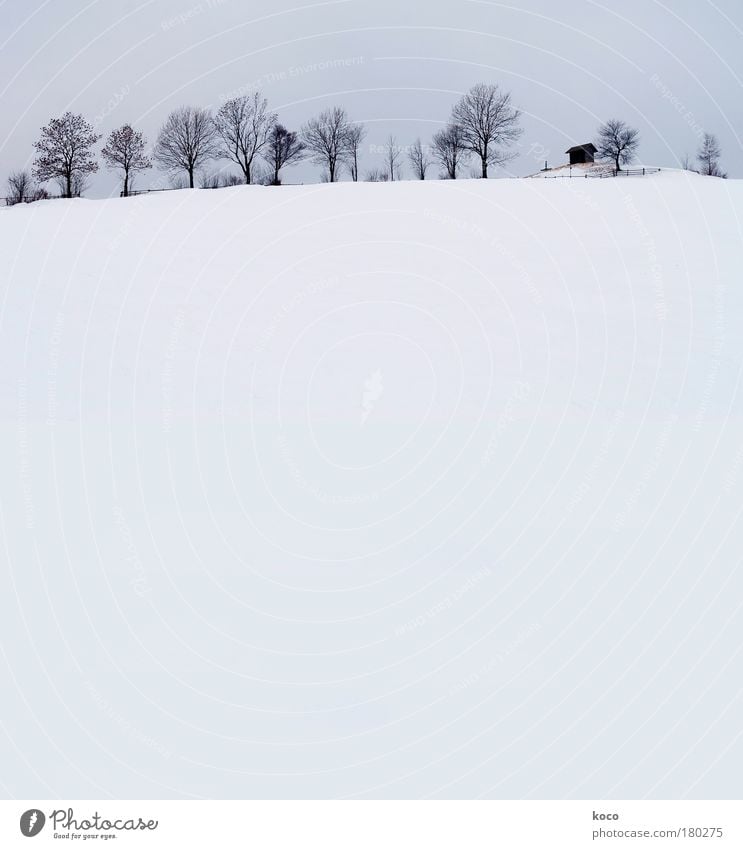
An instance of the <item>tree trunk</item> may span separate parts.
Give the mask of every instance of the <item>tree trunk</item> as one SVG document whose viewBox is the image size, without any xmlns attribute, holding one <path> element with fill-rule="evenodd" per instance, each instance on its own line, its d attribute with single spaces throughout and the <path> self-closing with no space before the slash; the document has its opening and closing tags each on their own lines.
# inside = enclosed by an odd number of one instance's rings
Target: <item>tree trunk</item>
<svg viewBox="0 0 743 849">
<path fill-rule="evenodd" d="M 189 178 L 189 186 L 192 190 L 194 187 L 194 171 L 193 167 L 188 168 Z"/>
<path fill-rule="evenodd" d="M 72 174 L 69 170 L 66 175 L 66 198 L 72 198 Z"/>
<path fill-rule="evenodd" d="M 488 173 L 487 158 L 483 156 L 482 161 L 482 175 L 481 175 L 483 179 L 487 179 L 488 177 Z"/>
<path fill-rule="evenodd" d="M 129 177 L 128 172 L 125 171 L 123 190 L 123 196 L 128 198 L 129 194 Z"/>
</svg>

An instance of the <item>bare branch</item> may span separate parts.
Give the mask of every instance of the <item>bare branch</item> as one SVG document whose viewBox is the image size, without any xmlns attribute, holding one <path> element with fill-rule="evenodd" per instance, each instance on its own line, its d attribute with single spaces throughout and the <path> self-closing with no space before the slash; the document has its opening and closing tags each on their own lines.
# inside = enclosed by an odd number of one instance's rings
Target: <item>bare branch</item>
<svg viewBox="0 0 743 849">
<path fill-rule="evenodd" d="M 614 119 L 608 121 L 599 128 L 596 147 L 598 156 L 603 159 L 610 159 L 614 161 L 616 170 L 620 172 L 622 164 L 628 164 L 635 158 L 639 143 L 639 134 L 637 130 L 629 126 L 621 120 Z"/>
<path fill-rule="evenodd" d="M 700 173 L 705 175 L 726 178 L 727 174 L 720 170 L 720 166 L 721 148 L 717 139 L 713 134 L 705 133 L 702 143 L 697 153 L 697 160 L 700 166 Z"/>
<path fill-rule="evenodd" d="M 215 125 L 221 141 L 221 149 L 223 154 L 239 166 L 244 176 L 246 185 L 253 182 L 252 166 L 268 143 L 271 131 L 277 120 L 277 116 L 268 109 L 268 102 L 257 91 L 249 95 L 245 95 L 226 101 L 216 115 Z"/>
<path fill-rule="evenodd" d="M 349 126 L 347 133 L 346 146 L 346 161 L 352 180 L 357 183 L 359 177 L 359 152 L 362 142 L 366 135 L 366 130 L 362 124 L 354 124 Z"/>
<path fill-rule="evenodd" d="M 418 138 L 408 153 L 408 158 L 417 179 L 425 180 L 427 169 L 432 165 L 432 160 L 429 154 L 428 149 L 424 149 L 419 138 Z"/>
<path fill-rule="evenodd" d="M 452 113 L 452 123 L 460 127 L 464 146 L 481 160 L 481 178 L 488 178 L 488 166 L 502 165 L 513 158 L 515 154 L 507 152 L 507 148 L 514 144 L 523 132 L 519 125 L 521 113 L 512 106 L 510 93 L 501 92 L 498 86 L 490 84 L 477 84 L 468 91 L 455 106 Z"/>
<path fill-rule="evenodd" d="M 220 153 L 217 132 L 208 110 L 191 107 L 182 107 L 172 112 L 161 129 L 155 146 L 154 159 L 163 170 L 174 171 L 182 170 L 187 171 L 190 189 L 194 187 L 194 174 L 206 161 L 218 157 Z"/>
<path fill-rule="evenodd" d="M 58 181 L 63 197 L 69 198 L 75 196 L 75 191 L 81 192 L 84 187 L 87 175 L 98 171 L 98 165 L 94 158 L 92 148 L 100 138 L 91 125 L 80 115 L 67 112 L 60 118 L 52 119 L 48 125 L 42 129 L 42 136 L 34 145 L 37 151 L 37 157 L 34 163 L 34 175 L 39 182 Z"/>
<path fill-rule="evenodd" d="M 108 168 L 114 170 L 120 170 L 123 174 L 123 196 L 128 196 L 131 189 L 134 177 L 138 173 L 150 169 L 153 161 L 146 154 L 146 142 L 142 133 L 134 130 L 128 123 L 111 132 L 101 154 Z"/>
<path fill-rule="evenodd" d="M 348 157 L 349 149 L 349 135 L 350 125 L 346 111 L 341 107 L 333 107 L 322 112 L 319 116 L 308 121 L 303 127 L 301 133 L 303 143 L 313 162 L 324 167 L 325 171 L 325 179 L 329 182 L 335 182 L 337 177 L 339 164 Z"/>
<path fill-rule="evenodd" d="M 277 123 L 272 127 L 264 156 L 270 170 L 270 181 L 272 185 L 280 185 L 280 170 L 285 166 L 299 161 L 305 156 L 305 148 L 295 132 L 287 130 L 283 125 Z"/>
<path fill-rule="evenodd" d="M 456 124 L 450 124 L 433 136 L 433 155 L 443 169 L 443 177 L 456 180 L 459 169 L 469 156 L 469 149 L 465 143 L 461 127 Z"/>
<path fill-rule="evenodd" d="M 394 181 L 400 174 L 400 167 L 399 163 L 402 155 L 401 149 L 397 144 L 396 139 L 394 135 L 390 135 L 385 144 L 385 164 L 388 178 L 390 182 Z"/>
</svg>

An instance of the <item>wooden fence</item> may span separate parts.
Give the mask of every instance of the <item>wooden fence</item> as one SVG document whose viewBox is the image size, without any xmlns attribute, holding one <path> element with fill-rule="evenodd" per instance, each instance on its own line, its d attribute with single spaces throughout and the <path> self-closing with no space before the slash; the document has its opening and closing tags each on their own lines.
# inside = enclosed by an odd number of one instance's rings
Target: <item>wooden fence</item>
<svg viewBox="0 0 743 849">
<path fill-rule="evenodd" d="M 645 167 L 637 169 L 621 169 L 623 170 L 612 169 L 592 172 L 560 174 L 550 175 L 545 174 L 543 179 L 580 178 L 584 178 L 599 179 L 617 177 L 631 177 L 644 176 L 660 172 L 662 168 L 648 168 Z"/>
<path fill-rule="evenodd" d="M 644 176 L 660 172 L 661 168 L 644 168 L 638 169 L 626 169 L 617 171 L 616 169 L 583 173 L 573 173 L 549 175 L 545 174 L 543 179 L 585 178 L 600 179 L 614 177 L 631 177 Z M 171 191 L 178 191 L 179 189 L 170 187 L 166 188 L 158 188 L 135 190 L 130 191 L 128 196 L 137 196 L 151 193 Z M 0 197 L 0 206 L 9 206 L 18 201 L 5 197 Z M 42 198 L 24 197 L 22 203 L 30 203 Z M 303 185 L 285 183 L 282 185 Z M 124 193 L 120 192 L 120 197 L 124 197 Z M 208 188 L 222 188 L 220 187 L 204 187 Z"/>
<path fill-rule="evenodd" d="M 10 206 L 14 205 L 18 203 L 30 203 L 45 199 L 51 199 L 55 196 L 50 196 L 43 198 L 31 196 L 23 197 L 21 201 L 14 198 L 4 197 L 0 197 L 0 206 Z"/>
<path fill-rule="evenodd" d="M 151 189 L 133 190 L 129 191 L 128 196 L 137 196 L 145 194 L 157 192 L 172 191 L 177 191 L 178 189 L 170 187 L 166 188 L 157 188 Z M 120 192 L 120 197 L 124 197 L 124 191 Z"/>
</svg>

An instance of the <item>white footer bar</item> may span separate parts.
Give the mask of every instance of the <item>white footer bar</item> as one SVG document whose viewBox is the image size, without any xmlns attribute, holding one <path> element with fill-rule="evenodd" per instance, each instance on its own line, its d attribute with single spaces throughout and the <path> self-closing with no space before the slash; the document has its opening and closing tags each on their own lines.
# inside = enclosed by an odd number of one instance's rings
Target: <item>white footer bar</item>
<svg viewBox="0 0 743 849">
<path fill-rule="evenodd" d="M 583 847 L 666 847 L 670 845 L 732 849 L 743 847 L 743 803 L 735 801 L 211 801 L 51 801 L 0 801 L 0 847 L 86 844 L 156 849 L 160 847 L 195 848 L 247 847 L 347 849 L 493 849 L 579 849 Z"/>
</svg>

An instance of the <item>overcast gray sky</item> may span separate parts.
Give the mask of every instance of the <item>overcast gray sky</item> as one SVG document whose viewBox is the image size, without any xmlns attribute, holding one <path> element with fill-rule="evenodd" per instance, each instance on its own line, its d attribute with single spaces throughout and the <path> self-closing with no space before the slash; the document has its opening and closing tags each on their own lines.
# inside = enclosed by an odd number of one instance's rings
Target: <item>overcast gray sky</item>
<svg viewBox="0 0 743 849">
<path fill-rule="evenodd" d="M 382 165 L 377 148 L 392 131 L 401 145 L 427 138 L 446 120 L 453 101 L 475 81 L 492 81 L 511 91 L 516 105 L 523 110 L 524 135 L 510 173 L 520 175 L 563 162 L 568 145 L 593 139 L 598 122 L 618 116 L 637 126 L 642 134 L 641 161 L 649 165 L 677 166 L 684 153 L 694 153 L 704 130 L 716 133 L 723 147 L 723 165 L 733 178 L 743 175 L 743 6 L 739 0 L 625 0 L 620 4 L 602 0 L 512 0 L 508 3 L 479 0 L 339 0 L 318 3 L 299 0 L 91 0 L 0 0 L 0 180 L 4 183 L 9 171 L 32 164 L 33 143 L 46 120 L 69 109 L 85 114 L 103 134 L 127 121 L 142 129 L 152 143 L 168 110 L 182 104 L 215 106 L 232 93 L 259 87 L 288 128 L 298 128 L 308 117 L 330 104 L 344 104 L 352 118 L 368 125 L 361 171 Z M 117 191 L 116 177 L 102 170 L 92 181 L 90 197 Z M 307 163 L 285 172 L 287 182 L 317 180 L 318 168 Z M 155 170 L 138 178 L 144 188 L 159 177 Z"/>
</svg>

